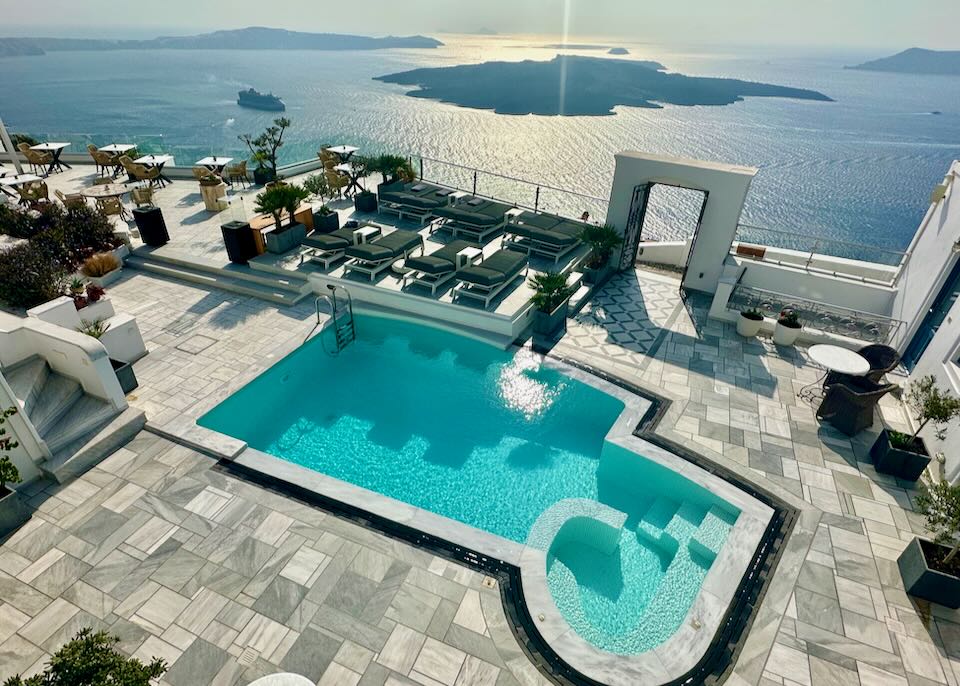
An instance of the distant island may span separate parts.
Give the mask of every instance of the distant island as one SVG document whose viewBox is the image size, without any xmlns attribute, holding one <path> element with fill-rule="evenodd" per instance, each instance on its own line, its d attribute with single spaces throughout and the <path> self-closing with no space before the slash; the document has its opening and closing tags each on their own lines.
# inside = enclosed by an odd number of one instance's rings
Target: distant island
<svg viewBox="0 0 960 686">
<path fill-rule="evenodd" d="M 935 75 L 960 75 L 960 51 L 940 51 L 917 48 L 912 48 L 892 56 L 867 62 L 859 65 L 846 67 L 848 69 L 872 71 Z"/>
<path fill-rule="evenodd" d="M 629 50 L 625 48 L 621 47 L 612 47 L 608 52 L 608 54 L 613 55 L 629 55 Z"/>
<path fill-rule="evenodd" d="M 437 68 L 424 68 L 377 77 L 379 81 L 417 87 L 408 96 L 437 100 L 464 107 L 493 110 L 499 114 L 578 115 L 611 115 L 617 105 L 658 109 L 662 103 L 677 105 L 728 105 L 748 97 L 777 97 L 832 102 L 830 97 L 815 91 L 733 79 L 693 77 L 667 72 L 659 62 L 559 55 L 549 61 L 497 62 Z M 565 87 L 560 89 L 561 77 L 565 78 Z"/>
<path fill-rule="evenodd" d="M 184 50 L 204 49 L 267 50 L 370 50 L 394 48 L 436 48 L 444 45 L 439 40 L 419 35 L 404 37 L 387 36 L 379 38 L 373 37 L 326 33 L 310 33 L 263 27 L 249 27 L 235 30 L 226 30 L 191 36 L 161 37 L 143 40 L 82 39 L 36 37 L 32 38 L 0 38 L 0 56 L 42 55 L 47 52 L 68 51 L 97 51 L 159 49 Z"/>
<path fill-rule="evenodd" d="M 606 50 L 609 46 L 605 45 L 591 44 L 552 43 L 541 46 L 548 49 L 561 50 L 581 50 L 585 51 L 592 50 Z"/>
</svg>

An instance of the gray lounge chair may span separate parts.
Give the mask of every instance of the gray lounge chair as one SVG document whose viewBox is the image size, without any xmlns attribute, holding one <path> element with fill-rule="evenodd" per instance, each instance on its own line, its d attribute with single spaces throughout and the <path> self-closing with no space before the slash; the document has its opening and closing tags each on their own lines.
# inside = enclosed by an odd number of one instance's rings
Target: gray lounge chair
<svg viewBox="0 0 960 686">
<path fill-rule="evenodd" d="M 404 275 L 403 283 L 405 287 L 408 281 L 426 288 L 430 288 L 432 296 L 436 294 L 436 289 L 447 283 L 455 276 L 457 269 L 457 254 L 464 250 L 473 246 L 470 242 L 462 240 L 455 240 L 428 255 L 414 256 L 407 259 L 404 265 L 411 271 Z"/>
<path fill-rule="evenodd" d="M 398 215 L 401 220 L 412 216 L 422 225 L 433 216 L 436 210 L 449 204 L 454 193 L 452 190 L 420 181 L 408 183 L 399 182 L 380 186 L 378 194 L 378 211 L 384 213 L 390 212 Z"/>
<path fill-rule="evenodd" d="M 301 255 L 300 264 L 307 260 L 321 263 L 325 269 L 329 269 L 331 264 L 344 257 L 346 248 L 354 244 L 354 232 L 366 226 L 376 226 L 369 224 L 362 224 L 355 226 L 346 226 L 327 234 L 313 232 L 301 241 L 301 245 L 307 248 Z"/>
<path fill-rule="evenodd" d="M 562 257 L 581 244 L 579 234 L 586 225 L 582 223 L 562 218 L 555 215 L 524 212 L 512 218 L 505 230 L 504 246 L 530 254 L 536 254 L 551 258 L 556 263 Z"/>
<path fill-rule="evenodd" d="M 402 230 L 396 230 L 375 240 L 358 245 L 348 246 L 345 250 L 347 257 L 352 258 L 344 267 L 347 273 L 356 271 L 365 274 L 372 281 L 382 272 L 390 267 L 395 261 L 406 258 L 419 248 L 422 254 L 424 247 L 423 239 L 417 232 Z"/>
<path fill-rule="evenodd" d="M 508 249 L 501 249 L 484 259 L 482 263 L 465 268 L 457 272 L 456 276 L 459 282 L 455 288 L 454 297 L 474 298 L 483 302 L 485 308 L 522 273 L 526 272 L 528 261 L 527 256 Z"/>
<path fill-rule="evenodd" d="M 437 209 L 434 214 L 438 217 L 431 228 L 431 233 L 440 230 L 450 230 L 454 238 L 463 237 L 481 245 L 487 242 L 488 238 L 502 229 L 507 223 L 507 214 L 513 207 L 509 205 L 479 198 L 468 198 L 454 205 Z"/>
</svg>

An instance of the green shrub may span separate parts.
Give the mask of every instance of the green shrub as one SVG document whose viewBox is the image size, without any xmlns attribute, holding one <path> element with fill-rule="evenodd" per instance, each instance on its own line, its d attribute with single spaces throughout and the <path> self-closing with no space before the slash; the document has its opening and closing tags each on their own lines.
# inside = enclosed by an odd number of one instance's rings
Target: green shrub
<svg viewBox="0 0 960 686">
<path fill-rule="evenodd" d="M 7 455 L 3 454 L 12 451 L 18 447 L 19 443 L 6 435 L 7 431 L 3 426 L 9 417 L 17 414 L 18 410 L 16 406 L 11 406 L 4 410 L 0 410 L 0 496 L 4 495 L 7 491 L 6 484 L 11 483 L 18 483 L 22 481 L 19 471 Z"/>
<path fill-rule="evenodd" d="M 107 218 L 89 206 L 80 206 L 64 209 L 55 205 L 50 209 L 45 209 L 35 221 L 45 224 L 45 228 L 36 234 L 32 241 L 43 246 L 65 266 L 72 271 L 78 268 L 87 258 L 96 253 L 109 251 L 119 246 L 121 241 L 115 237 L 113 225 Z"/>
<path fill-rule="evenodd" d="M 312 195 L 322 200 L 331 195 L 329 186 L 325 174 L 315 174 L 306 178 L 303 182 L 303 188 Z"/>
<path fill-rule="evenodd" d="M 530 279 L 529 283 L 535 292 L 531 300 L 535 307 L 542 312 L 551 313 L 564 301 L 571 297 L 575 292 L 573 288 L 567 285 L 567 275 L 557 272 L 549 272 L 545 273 L 538 273 Z"/>
<path fill-rule="evenodd" d="M 0 234 L 6 235 L 16 238 L 27 239 L 31 238 L 42 229 L 40 228 L 28 212 L 2 204 L 0 204 Z"/>
<path fill-rule="evenodd" d="M 263 213 L 268 213 L 273 216 L 277 230 L 282 229 L 282 215 L 285 210 L 290 218 L 290 224 L 294 223 L 294 215 L 301 202 L 310 195 L 304 188 L 294 184 L 276 184 L 256 195 L 256 211 Z"/>
<path fill-rule="evenodd" d="M 167 668 L 164 660 L 155 657 L 146 665 L 136 658 L 126 657 L 114 648 L 120 639 L 103 631 L 93 632 L 89 627 L 79 631 L 74 638 L 63 646 L 53 655 L 42 673 L 23 679 L 18 675 L 5 680 L 4 686 L 141 686 L 148 686 L 165 673 Z"/>
<path fill-rule="evenodd" d="M 398 181 L 408 182 L 415 179 L 416 175 L 409 160 L 403 156 L 390 154 L 385 154 L 379 156 L 366 159 L 366 169 L 370 172 L 377 172 L 381 173 L 384 184 L 392 183 Z"/>
<path fill-rule="evenodd" d="M 0 299 L 8 305 L 17 308 L 30 308 L 57 297 L 61 294 L 64 282 L 70 270 L 64 267 L 58 256 L 51 253 L 49 248 L 31 241 L 13 247 L 0 254 Z"/>
<path fill-rule="evenodd" d="M 591 248 L 591 255 L 587 266 L 596 269 L 601 268 L 607 263 L 615 248 L 622 244 L 623 238 L 615 228 L 609 225 L 586 225 L 580 232 L 579 236 L 580 240 Z"/>
</svg>

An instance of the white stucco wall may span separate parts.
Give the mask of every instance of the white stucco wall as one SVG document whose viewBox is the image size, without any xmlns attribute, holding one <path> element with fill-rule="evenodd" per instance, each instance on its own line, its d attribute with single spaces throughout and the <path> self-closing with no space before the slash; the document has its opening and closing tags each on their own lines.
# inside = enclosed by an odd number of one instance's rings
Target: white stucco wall
<svg viewBox="0 0 960 686">
<path fill-rule="evenodd" d="M 908 250 L 909 259 L 898 281 L 898 294 L 894 302 L 892 316 L 907 322 L 903 337 L 895 343 L 902 351 L 909 342 L 960 256 L 952 251 L 952 247 L 960 238 L 960 200 L 959 189 L 960 162 L 955 161 L 944 181 L 948 188 L 944 198 L 930 206 Z"/>
<path fill-rule="evenodd" d="M 690 255 L 689 269 L 684 282 L 685 287 L 711 293 L 715 290 L 723 268 L 723 264 L 735 236 L 746 196 L 757 169 L 749 167 L 632 152 L 623 152 L 616 155 L 616 168 L 607 215 L 607 222 L 623 232 L 627 225 L 634 188 L 649 183 L 660 183 L 708 192 L 705 210 L 695 245 Z"/>
</svg>

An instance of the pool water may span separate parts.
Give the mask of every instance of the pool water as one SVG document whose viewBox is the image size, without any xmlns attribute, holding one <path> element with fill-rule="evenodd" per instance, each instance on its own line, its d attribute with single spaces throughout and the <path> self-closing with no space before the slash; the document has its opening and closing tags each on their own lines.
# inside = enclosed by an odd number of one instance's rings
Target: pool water
<svg viewBox="0 0 960 686">
<path fill-rule="evenodd" d="M 539 515 L 563 498 L 593 499 L 627 515 L 621 544 L 610 559 L 598 560 L 589 546 L 570 540 L 565 547 L 550 551 L 548 579 L 559 608 L 576 631 L 596 645 L 617 652 L 639 652 L 653 646 L 631 638 L 657 603 L 669 605 L 666 635 L 675 630 L 698 592 L 710 560 L 688 553 L 688 541 L 701 522 L 682 527 L 678 510 L 694 521 L 725 505 L 703 489 L 667 469 L 605 441 L 605 436 L 624 408 L 622 401 L 542 365 L 530 351 L 502 351 L 484 343 L 429 327 L 374 316 L 357 315 L 357 340 L 335 357 L 328 354 L 330 331 L 311 340 L 197 420 L 200 425 L 243 440 L 263 452 L 523 544 Z M 661 593 L 664 579 L 683 580 L 670 594 Z M 671 525 L 670 544 L 657 543 Z"/>
</svg>

